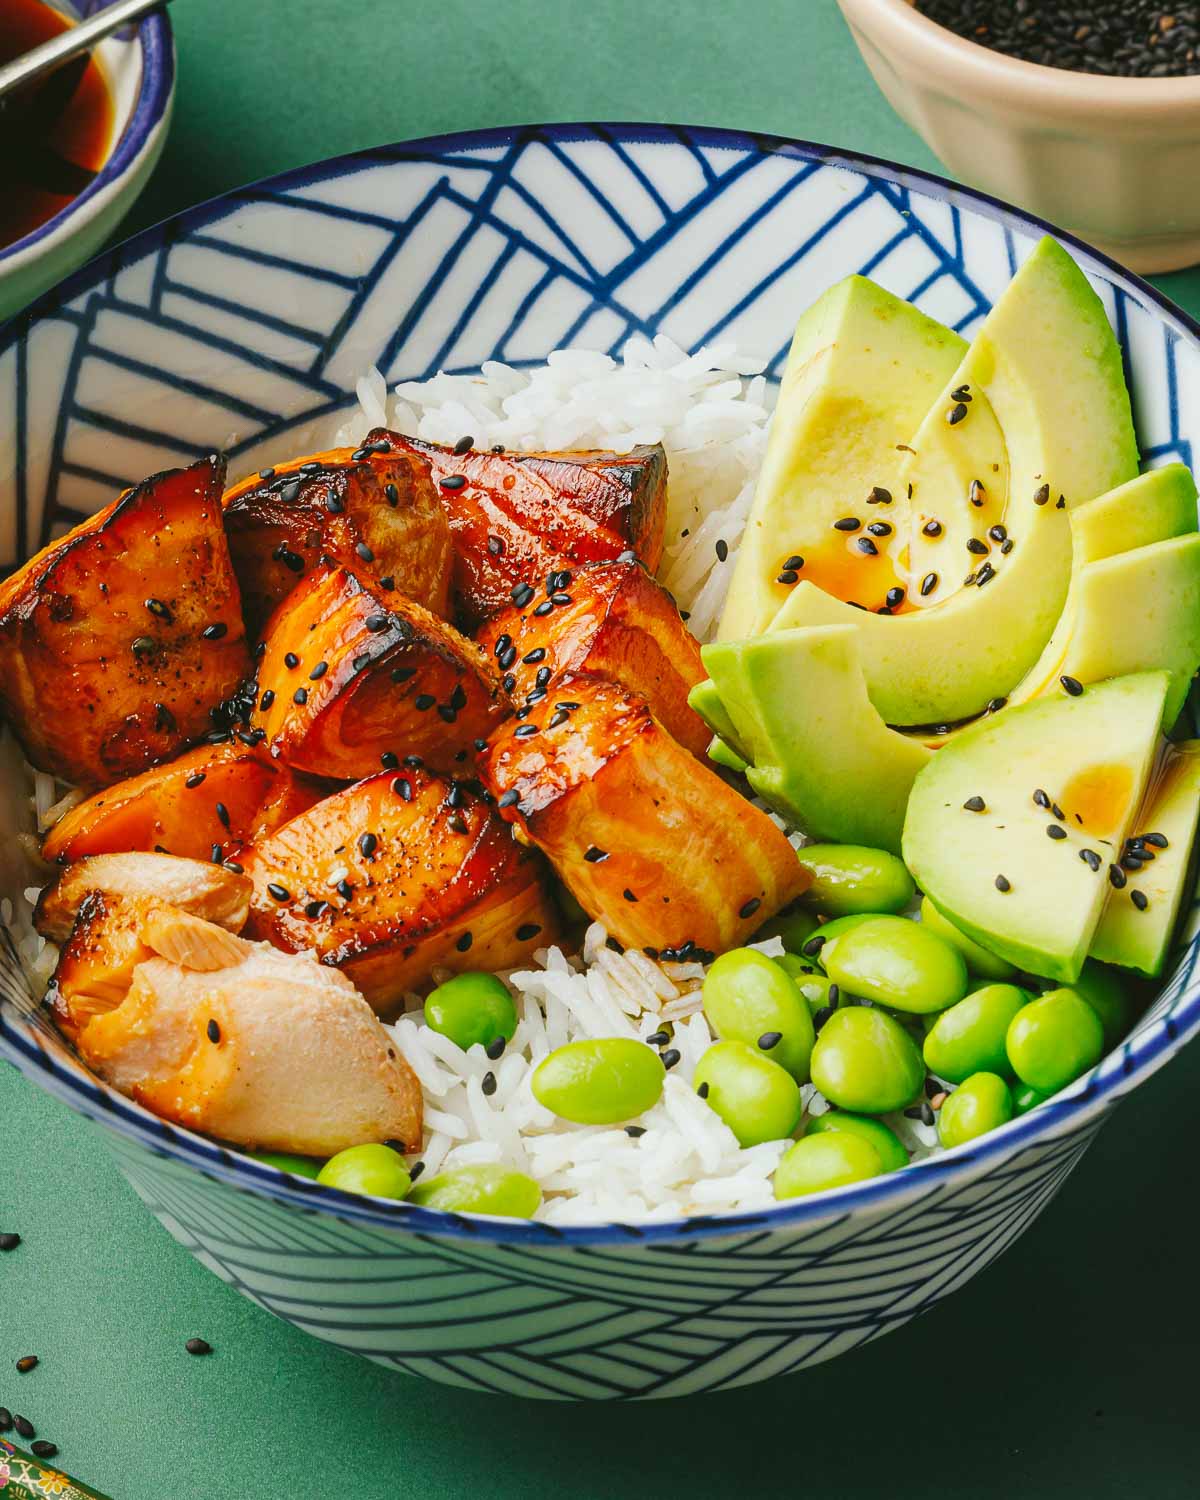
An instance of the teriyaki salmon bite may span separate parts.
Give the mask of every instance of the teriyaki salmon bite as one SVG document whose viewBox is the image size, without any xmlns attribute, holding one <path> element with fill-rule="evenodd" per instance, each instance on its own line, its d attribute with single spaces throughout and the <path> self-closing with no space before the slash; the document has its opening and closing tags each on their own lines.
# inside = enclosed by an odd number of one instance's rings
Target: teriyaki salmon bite
<svg viewBox="0 0 1200 1500">
<path fill-rule="evenodd" d="M 1125 1036 L 1166 964 L 1188 883 L 1200 804 L 1200 746 L 1177 728 L 1200 657 L 1200 539 L 1195 482 L 1181 463 L 1141 473 L 1119 347 L 1087 278 L 1047 239 L 1025 260 L 970 343 L 862 276 L 829 287 L 799 319 L 773 415 L 764 382 L 737 353 L 558 351 L 545 365 L 408 384 L 327 433 L 317 454 L 285 453 L 228 486 L 218 457 L 137 484 L 0 584 L 0 702 L 36 773 L 45 832 L 33 918 L 43 946 L 33 963 L 56 1023 L 94 1073 L 162 1116 L 323 1186 L 452 1211 L 585 1224 L 744 1210 L 865 1180 L 999 1129 L 1077 1080 Z"/>
</svg>

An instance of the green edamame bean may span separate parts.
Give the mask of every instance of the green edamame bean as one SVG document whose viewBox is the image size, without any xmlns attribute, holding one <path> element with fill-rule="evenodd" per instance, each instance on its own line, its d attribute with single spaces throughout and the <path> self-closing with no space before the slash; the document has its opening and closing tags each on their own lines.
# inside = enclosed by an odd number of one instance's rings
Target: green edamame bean
<svg viewBox="0 0 1200 1500">
<path fill-rule="evenodd" d="M 253 1159 L 272 1166 L 282 1171 L 312 1179 L 318 1178 L 322 1165 L 320 1161 L 312 1158 L 289 1153 L 258 1151 L 250 1151 L 246 1153 Z"/>
<path fill-rule="evenodd" d="M 824 922 L 808 941 L 802 952 L 802 956 L 808 956 L 818 963 L 822 961 L 826 947 L 833 943 L 843 934 L 883 913 L 859 913 L 851 914 Z"/>
<path fill-rule="evenodd" d="M 806 1001 L 810 1012 L 814 1019 L 818 1012 L 829 1005 L 829 992 L 833 983 L 826 975 L 820 974 L 797 975 L 795 982 Z"/>
<path fill-rule="evenodd" d="M 752 1045 L 732 1039 L 717 1042 L 704 1053 L 696 1067 L 694 1081 L 696 1089 L 730 1129 L 743 1147 L 789 1137 L 799 1124 L 803 1108 L 799 1086 L 789 1072 Z"/>
<path fill-rule="evenodd" d="M 424 1004 L 424 1017 L 430 1028 L 448 1037 L 464 1050 L 477 1043 L 485 1047 L 501 1036 L 510 1041 L 516 1029 L 517 1017 L 513 1001 L 506 987 L 495 975 L 483 972 L 464 972 L 453 977 L 431 991 Z"/>
<path fill-rule="evenodd" d="M 908 1153 L 897 1135 L 881 1121 L 868 1116 L 855 1114 L 838 1109 L 811 1118 L 804 1132 L 804 1137 L 831 1132 L 848 1132 L 868 1141 L 878 1152 L 881 1162 L 881 1170 L 885 1172 L 895 1170 L 908 1164 Z"/>
<path fill-rule="evenodd" d="M 1010 1023 L 1006 1039 L 1006 1047 L 1010 1063 L 1019 1078 L 1048 1095 L 1056 1093 L 1094 1065 L 1103 1054 L 1103 1029 L 1101 1021 L 1090 1005 L 1072 989 L 1059 988 L 1047 992 L 1022 1008 Z"/>
<path fill-rule="evenodd" d="M 976 1072 L 988 1072 L 1007 1076 L 1011 1074 L 1006 1047 L 1007 1029 L 1015 1016 L 1032 997 L 1015 985 L 996 983 L 977 989 L 937 1016 L 924 1041 L 924 1059 L 930 1072 L 957 1085 Z"/>
<path fill-rule="evenodd" d="M 665 1074 L 661 1056 L 643 1042 L 630 1038 L 598 1038 L 571 1042 L 553 1051 L 538 1064 L 531 1081 L 532 1092 L 539 1103 L 562 1118 L 581 1124 L 613 1124 L 628 1120 L 651 1108 L 661 1096 Z"/>
<path fill-rule="evenodd" d="M 968 984 L 966 965 L 958 950 L 919 924 L 897 916 L 883 915 L 865 921 L 838 936 L 834 944 L 827 943 L 820 954 L 826 973 L 848 993 L 861 996 L 895 1009 L 920 1014 L 947 1009 L 965 996 Z"/>
<path fill-rule="evenodd" d="M 925 1072 L 921 1054 L 911 1036 L 895 1018 L 874 1007 L 843 1006 L 827 1020 L 816 1040 L 811 1061 L 812 1081 L 828 1101 L 844 1109 L 863 1114 L 882 1114 L 909 1106 L 922 1088 Z"/>
<path fill-rule="evenodd" d="M 1027 1084 L 1017 1083 L 1012 1090 L 1013 1103 L 1015 1115 L 1019 1117 L 1047 1100 L 1051 1096 L 1040 1091 Z"/>
<path fill-rule="evenodd" d="M 776 1169 L 774 1180 L 774 1194 L 777 1200 L 784 1200 L 835 1188 L 878 1175 L 884 1170 L 879 1153 L 870 1141 L 851 1132 L 830 1132 L 803 1136 L 785 1152 Z"/>
<path fill-rule="evenodd" d="M 799 850 L 800 861 L 813 874 L 812 884 L 800 899 L 805 905 L 832 917 L 863 913 L 894 913 L 904 910 L 915 897 L 915 886 L 911 876 L 901 860 L 889 852 L 857 845 L 811 844 Z"/>
<path fill-rule="evenodd" d="M 972 939 L 958 930 L 930 901 L 928 897 L 923 897 L 920 908 L 921 922 L 937 935 L 958 949 L 962 955 L 970 974 L 988 980 L 998 981 L 1010 979 L 1018 972 L 1013 966 L 990 952 Z"/>
<path fill-rule="evenodd" d="M 1129 1029 L 1131 1018 L 1130 998 L 1120 977 L 1114 970 L 1089 958 L 1084 964 L 1082 972 L 1070 987 L 1084 999 L 1098 1015 L 1103 1027 L 1105 1052 L 1111 1050 L 1125 1035 Z"/>
<path fill-rule="evenodd" d="M 815 913 L 802 907 L 793 905 L 764 924 L 755 935 L 755 941 L 765 941 L 772 937 L 779 936 L 788 954 L 800 954 L 804 944 L 818 928 L 818 920 Z"/>
<path fill-rule="evenodd" d="M 405 1158 L 392 1148 L 382 1144 L 363 1144 L 342 1150 L 332 1157 L 321 1167 L 316 1179 L 319 1183 L 348 1192 L 397 1199 L 406 1199 L 412 1184 Z"/>
<path fill-rule="evenodd" d="M 1006 1081 L 995 1073 L 980 1071 L 969 1076 L 943 1103 L 938 1120 L 939 1139 L 946 1148 L 957 1146 L 987 1133 L 1013 1118 L 1013 1101 Z"/>
<path fill-rule="evenodd" d="M 785 952 L 771 959 L 794 980 L 798 982 L 802 979 L 810 977 L 817 971 L 817 965 L 813 959 L 789 952 Z"/>
<path fill-rule="evenodd" d="M 414 1185 L 408 1200 L 420 1206 L 448 1211 L 527 1219 L 532 1218 L 540 1205 L 542 1196 L 539 1185 L 525 1174 L 492 1164 L 486 1164 L 449 1169 Z"/>
<path fill-rule="evenodd" d="M 801 1082 L 807 1081 L 814 1034 L 811 1012 L 795 981 L 774 961 L 751 949 L 734 949 L 715 959 L 703 983 L 703 1006 L 705 1015 L 720 1038 L 742 1041 L 768 1052 L 772 1061 L 780 1065 Z M 761 1038 L 774 1038 L 768 1043 L 760 1043 Z"/>
</svg>

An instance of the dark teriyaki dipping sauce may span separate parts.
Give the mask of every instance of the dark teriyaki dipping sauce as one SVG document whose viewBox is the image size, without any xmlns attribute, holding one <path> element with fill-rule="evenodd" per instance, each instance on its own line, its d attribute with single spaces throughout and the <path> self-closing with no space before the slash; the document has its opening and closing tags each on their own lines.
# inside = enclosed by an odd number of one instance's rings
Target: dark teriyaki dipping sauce
<svg viewBox="0 0 1200 1500">
<path fill-rule="evenodd" d="M 98 65 L 90 58 L 80 58 L 12 96 L 0 108 L 0 250 L 42 226 L 87 187 L 103 163 L 109 150 L 113 119 L 112 102 Z M 0 0 L 0 64 L 10 61 L 66 30 L 71 22 L 40 0 Z"/>
</svg>

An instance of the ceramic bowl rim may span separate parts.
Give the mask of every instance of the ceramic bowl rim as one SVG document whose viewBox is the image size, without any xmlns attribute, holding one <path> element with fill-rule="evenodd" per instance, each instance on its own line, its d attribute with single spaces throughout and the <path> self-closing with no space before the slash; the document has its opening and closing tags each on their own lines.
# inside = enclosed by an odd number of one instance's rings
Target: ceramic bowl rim
<svg viewBox="0 0 1200 1500">
<path fill-rule="evenodd" d="M 115 144 L 92 181 L 53 216 L 17 240 L 0 249 L 0 278 L 23 263 L 34 261 L 48 239 L 71 226 L 71 221 L 109 187 L 121 180 L 138 159 L 169 110 L 176 82 L 176 67 L 173 31 L 165 8 L 145 17 L 137 27 L 136 36 L 141 52 L 141 73 L 134 105 Z"/>
<path fill-rule="evenodd" d="M 998 90 L 1001 86 L 1028 98 L 1030 89 L 1053 90 L 1053 104 L 1056 114 L 1073 110 L 1091 115 L 1098 109 L 1130 116 L 1200 103 L 1200 74 L 1152 78 L 1092 74 L 1035 63 L 997 51 L 955 33 L 916 9 L 914 0 L 838 0 L 844 8 L 862 16 L 865 8 L 875 11 L 874 20 L 888 29 L 891 39 L 936 58 L 944 66 L 964 71 L 964 84 L 973 79 Z"/>
<path fill-rule="evenodd" d="M 404 1203 L 352 1195 L 285 1173 L 159 1118 L 93 1078 L 76 1061 L 57 1058 L 34 1039 L 29 1023 L 12 1021 L 0 996 L 0 1053 L 49 1093 L 160 1157 L 175 1158 L 208 1178 L 294 1208 L 325 1214 L 356 1226 L 516 1247 L 624 1246 L 789 1230 L 897 1205 L 925 1191 L 933 1178 L 942 1192 L 963 1185 L 1033 1143 L 1085 1133 L 1097 1117 L 1170 1059 L 1200 1027 L 1200 974 L 1176 997 L 1175 1012 L 1131 1037 L 1061 1095 L 979 1140 L 883 1176 L 830 1192 L 740 1213 L 715 1214 L 632 1225 L 610 1221 L 576 1226 L 438 1212 Z M 1084 265 L 1155 308 L 1161 318 L 1200 351 L 1200 324 L 1148 283 L 1076 237 L 978 190 L 888 160 L 823 144 L 733 129 L 656 124 L 572 122 L 499 127 L 420 138 L 341 155 L 275 175 L 215 197 L 134 236 L 84 266 L 0 329 L 0 356 L 42 316 L 108 278 L 127 256 L 131 261 L 161 247 L 183 230 L 199 228 L 264 187 L 283 192 L 378 165 L 430 155 L 514 145 L 522 139 L 564 141 L 600 138 L 771 154 L 780 153 L 884 179 L 999 222 L 1008 231 L 1051 233 Z M 1162 988 L 1178 982 L 1177 971 Z"/>
</svg>

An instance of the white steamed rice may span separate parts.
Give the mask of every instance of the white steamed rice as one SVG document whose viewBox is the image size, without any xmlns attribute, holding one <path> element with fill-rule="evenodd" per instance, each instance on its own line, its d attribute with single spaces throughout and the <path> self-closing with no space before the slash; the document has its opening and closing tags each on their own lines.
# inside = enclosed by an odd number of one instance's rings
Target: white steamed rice
<svg viewBox="0 0 1200 1500">
<path fill-rule="evenodd" d="M 760 1209 L 774 1202 L 771 1177 L 788 1141 L 743 1148 L 718 1116 L 695 1094 L 692 1082 L 696 1062 L 715 1039 L 700 1008 L 701 964 L 657 964 L 639 952 L 610 949 L 603 926 L 591 925 L 579 956 L 565 956 L 556 946 L 536 953 L 537 968 L 502 974 L 516 1002 L 519 1028 L 500 1059 L 491 1062 L 480 1045 L 465 1051 L 424 1024 L 420 996 L 408 996 L 408 1009 L 389 1029 L 422 1085 L 425 1105 L 424 1173 L 467 1164 L 500 1163 L 533 1176 L 545 1194 L 538 1217 L 557 1224 L 665 1220 L 693 1214 Z M 764 452 L 773 394 L 762 374 L 763 364 L 726 343 L 688 354 L 664 336 L 629 341 L 619 360 L 585 350 L 555 350 L 543 366 L 522 371 L 491 361 L 476 375 L 444 375 L 388 390 L 377 370 L 357 382 L 358 409 L 329 436 L 337 444 L 358 443 L 366 426 L 383 425 L 433 441 L 452 443 L 468 432 L 480 448 L 502 443 L 508 449 L 628 448 L 661 442 L 667 450 L 670 476 L 665 558 L 659 572 L 702 641 L 714 632 Z M 548 1052 L 570 1040 L 610 1036 L 647 1037 L 669 1024 L 679 1060 L 667 1073 L 661 1101 L 634 1122 L 645 1133 L 631 1137 L 623 1127 L 578 1126 L 558 1118 L 538 1104 L 529 1088 L 533 1069 Z M 3 906 L 33 981 L 44 988 L 56 951 L 34 933 L 28 919 L 37 886 L 26 891 L 26 910 Z M 65 813 L 80 795 L 34 771 L 31 805 L 40 832 Z M 936 1130 L 898 1114 L 887 1119 L 916 1160 L 938 1149 Z M 809 1084 L 801 1092 L 810 1115 L 828 1107 Z M 782 951 L 776 938 L 757 947 L 769 954 Z M 491 1072 L 497 1088 L 485 1095 L 482 1080 Z M 717 561 L 717 541 L 728 547 L 727 562 Z"/>
</svg>

